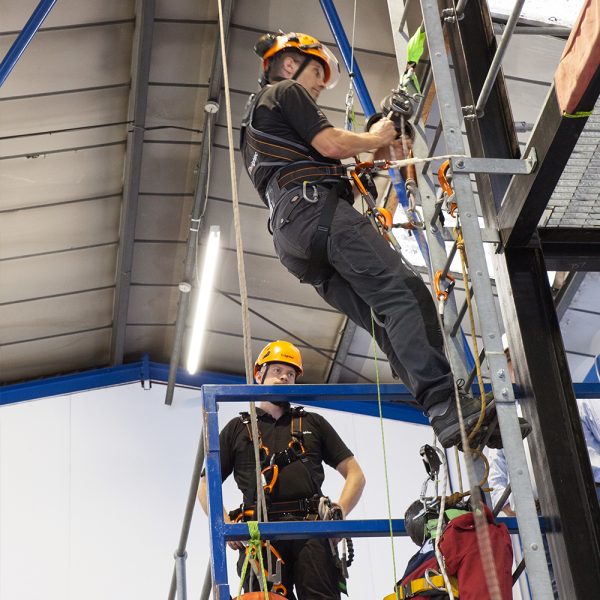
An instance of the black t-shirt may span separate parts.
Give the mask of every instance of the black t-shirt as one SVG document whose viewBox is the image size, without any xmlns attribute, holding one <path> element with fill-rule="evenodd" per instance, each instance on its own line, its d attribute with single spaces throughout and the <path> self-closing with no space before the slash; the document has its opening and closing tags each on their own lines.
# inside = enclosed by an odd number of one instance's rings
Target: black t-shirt
<svg viewBox="0 0 600 600">
<path fill-rule="evenodd" d="M 317 413 L 303 412 L 302 419 L 303 443 L 306 452 L 302 460 L 298 460 L 280 469 L 278 481 L 271 495 L 272 501 L 280 501 L 307 498 L 319 492 L 324 479 L 323 461 L 334 469 L 346 458 L 354 456 L 327 420 Z M 254 503 L 256 494 L 256 475 L 253 445 L 246 426 L 239 417 L 231 420 L 220 433 L 220 445 L 222 480 L 226 479 L 232 472 L 238 487 L 243 494 L 245 503 Z M 289 410 L 276 421 L 267 412 L 257 409 L 258 425 L 263 445 L 269 449 L 270 455 L 286 449 L 291 439 L 292 414 Z M 298 427 L 299 418 L 295 417 L 293 426 Z"/>
<path fill-rule="evenodd" d="M 340 164 L 340 161 L 324 157 L 313 148 L 310 144 L 317 133 L 332 125 L 303 86 L 293 80 L 284 80 L 268 86 L 265 90 L 260 91 L 255 107 L 252 122 L 253 127 L 260 131 L 306 147 L 310 156 L 315 160 L 322 163 Z M 266 185 L 279 166 L 271 167 L 267 165 L 257 169 L 253 176 L 257 190 L 262 198 Z"/>
</svg>

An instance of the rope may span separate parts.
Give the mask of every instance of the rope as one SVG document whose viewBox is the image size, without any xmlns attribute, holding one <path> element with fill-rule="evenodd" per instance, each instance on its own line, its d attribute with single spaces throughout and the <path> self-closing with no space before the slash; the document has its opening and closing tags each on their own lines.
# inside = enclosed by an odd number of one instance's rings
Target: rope
<svg viewBox="0 0 600 600">
<path fill-rule="evenodd" d="M 251 342 L 250 321 L 248 307 L 248 296 L 243 255 L 243 247 L 235 162 L 233 135 L 233 129 L 227 57 L 226 52 L 222 0 L 218 0 L 218 5 L 221 55 L 226 106 L 227 130 L 234 224 L 236 244 L 236 253 L 242 312 L 242 324 L 244 344 L 244 357 L 246 380 L 249 385 L 253 382 L 253 372 Z M 256 472 L 257 500 L 256 504 L 257 520 L 267 520 L 267 514 L 264 493 L 262 486 L 260 463 L 259 437 L 255 402 L 250 402 L 251 429 L 252 433 Z"/>
<path fill-rule="evenodd" d="M 259 582 L 259 586 L 264 593 L 265 600 L 269 600 L 268 588 L 263 561 L 262 550 L 262 546 L 259 529 L 257 521 L 250 521 L 247 523 L 250 536 L 246 552 L 246 556 L 242 567 L 239 587 L 237 596 L 240 597 L 243 589 L 243 584 L 246 576 L 248 565 L 251 560 L 256 560 L 257 554 L 260 567 L 261 578 L 257 578 Z"/>
<path fill-rule="evenodd" d="M 425 163 L 430 163 L 439 160 L 443 161 L 447 160 L 451 158 L 469 158 L 465 155 L 457 154 L 449 154 L 447 155 L 439 155 L 437 156 L 420 158 L 416 157 L 390 161 L 387 166 L 389 168 L 399 168 L 407 166 Z"/>
<path fill-rule="evenodd" d="M 439 548 L 439 543 L 441 536 L 441 532 L 443 524 L 446 500 L 446 494 L 448 481 L 447 472 L 447 464 L 445 454 L 444 452 L 440 451 L 436 448 L 441 459 L 443 467 L 443 476 L 441 489 L 440 510 L 437 523 L 436 534 L 434 546 L 435 555 L 449 596 L 449 600 L 454 600 L 454 596 L 451 583 L 445 567 L 445 560 Z"/>
<path fill-rule="evenodd" d="M 501 595 L 491 547 L 489 533 L 480 495 L 481 491 L 481 483 L 477 483 L 472 456 L 473 451 L 484 457 L 479 450 L 471 450 L 469 442 L 480 427 L 485 414 L 485 397 L 481 393 L 482 407 L 480 415 L 471 436 L 467 435 L 461 406 L 459 389 L 457 381 L 453 379 L 455 401 L 460 430 L 468 481 L 469 481 L 471 500 L 476 533 L 487 585 L 491 600 L 501 600 Z M 475 336 L 475 325 L 472 306 L 470 302 L 470 292 L 468 284 L 468 275 L 466 271 L 466 256 L 461 236 L 457 243 L 457 248 L 462 242 L 461 259 L 466 294 L 468 301 L 467 306 L 470 318 L 472 335 Z M 437 548 L 439 533 L 435 543 L 436 557 L 446 584 L 447 592 L 452 599 L 453 597 L 451 587 L 446 577 L 443 557 Z M 445 344 L 447 345 L 447 337 L 439 311 L 437 312 L 438 323 L 443 335 Z M 442 493 L 438 529 L 443 518 L 445 501 L 444 495 Z M 476 366 L 479 374 L 481 371 L 478 351 L 475 355 Z M 484 389 L 480 382 L 480 390 Z M 484 458 L 486 465 L 488 461 Z"/>
<path fill-rule="evenodd" d="M 472 454 L 473 452 L 469 444 L 471 437 L 467 435 L 461 408 L 459 391 L 457 383 L 454 379 L 454 390 L 464 455 L 468 478 L 471 489 L 471 502 L 476 534 L 483 568 L 490 597 L 490 600 L 501 600 L 502 598 L 492 551 L 488 527 L 482 503 L 480 485 L 476 483 Z M 463 274 L 463 278 L 471 327 L 471 335 L 475 337 L 475 325 L 472 306 L 470 302 L 470 293 L 466 265 L 467 261 L 461 234 L 459 246 Z M 478 422 L 474 428 L 475 433 L 480 426 L 485 412 L 485 398 L 482 378 L 480 384 L 482 408 Z M 482 376 L 478 352 L 475 350 L 475 359 L 478 376 Z"/>
<path fill-rule="evenodd" d="M 454 450 L 454 454 L 455 462 L 457 470 L 458 482 L 458 487 L 461 493 L 465 490 L 464 489 L 462 475 L 462 470 L 459 457 L 459 451 L 457 447 L 455 445 Z"/>
<path fill-rule="evenodd" d="M 467 262 L 463 238 L 458 226 L 456 229 L 457 238 L 456 236 L 457 246 L 461 261 L 461 268 L 465 289 L 467 308 L 469 319 L 475 364 L 481 399 L 481 411 L 477 422 L 468 436 L 469 443 L 473 439 L 479 430 L 485 417 L 485 396 L 483 378 L 481 371 L 481 365 L 479 357 L 479 352 L 476 334 L 476 328 L 467 272 Z"/>
<path fill-rule="evenodd" d="M 375 339 L 375 321 L 373 311 L 371 308 L 371 330 L 373 343 L 374 359 L 376 378 L 377 396 L 381 437 L 383 456 L 385 484 L 389 527 L 392 558 L 393 570 L 394 592 L 396 596 L 397 600 L 400 600 L 399 589 L 397 585 L 398 580 L 396 567 L 395 552 L 391 506 L 387 460 L 385 440 L 384 425 L 382 409 L 380 383 L 377 354 L 377 345 Z"/>
</svg>

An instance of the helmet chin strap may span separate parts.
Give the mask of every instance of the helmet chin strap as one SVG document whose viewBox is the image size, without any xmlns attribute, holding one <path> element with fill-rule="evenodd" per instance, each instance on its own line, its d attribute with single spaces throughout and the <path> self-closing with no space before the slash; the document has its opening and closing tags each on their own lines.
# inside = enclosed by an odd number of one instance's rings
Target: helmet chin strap
<svg viewBox="0 0 600 600">
<path fill-rule="evenodd" d="M 310 56 L 306 55 L 306 56 L 301 64 L 291 79 L 295 81 L 297 80 L 297 79 L 306 68 L 313 59 Z"/>
</svg>

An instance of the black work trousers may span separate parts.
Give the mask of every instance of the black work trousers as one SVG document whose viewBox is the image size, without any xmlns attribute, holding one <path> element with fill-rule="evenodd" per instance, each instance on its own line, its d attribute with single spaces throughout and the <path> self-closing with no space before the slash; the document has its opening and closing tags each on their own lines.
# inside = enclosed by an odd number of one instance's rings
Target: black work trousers
<svg viewBox="0 0 600 600">
<path fill-rule="evenodd" d="M 375 336 L 377 343 L 387 356 L 391 366 L 414 396 L 418 404 L 425 410 L 437 403 L 448 399 L 453 389 L 452 374 L 443 350 L 443 341 L 433 300 L 421 278 L 403 264 L 399 256 L 375 229 L 367 219 L 344 200 L 339 200 L 330 229 L 327 252 L 327 261 L 316 280 L 311 282 L 319 294 L 332 306 L 348 316 L 353 322 L 371 332 L 371 308 L 376 315 Z M 316 186 L 318 202 L 310 202 L 303 198 L 301 188 L 280 191 L 276 185 L 269 190 L 273 206 L 272 216 L 273 238 L 276 252 L 283 265 L 300 280 L 306 272 L 311 252 L 311 242 L 317 227 L 323 201 L 330 190 L 325 186 Z"/>
<path fill-rule="evenodd" d="M 281 569 L 282 583 L 286 588 L 288 600 L 340 600 L 341 595 L 339 587 L 340 574 L 335 563 L 328 539 L 314 538 L 310 539 L 282 540 L 273 543 L 274 548 L 282 558 L 282 565 Z M 240 577 L 245 557 L 245 551 L 241 550 L 237 567 Z M 248 565 L 244 587 L 245 592 L 249 592 L 249 572 L 252 568 Z M 260 588 L 255 578 L 253 585 L 254 592 Z M 265 569 L 267 564 L 264 550 L 263 558 Z"/>
</svg>

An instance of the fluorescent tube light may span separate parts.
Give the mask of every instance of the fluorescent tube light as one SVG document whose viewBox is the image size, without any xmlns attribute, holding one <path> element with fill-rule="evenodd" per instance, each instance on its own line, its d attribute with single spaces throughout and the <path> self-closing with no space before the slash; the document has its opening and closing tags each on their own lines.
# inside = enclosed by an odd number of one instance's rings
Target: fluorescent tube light
<svg viewBox="0 0 600 600">
<path fill-rule="evenodd" d="M 197 293 L 192 330 L 189 345 L 187 363 L 187 369 L 190 374 L 195 374 L 198 369 L 200 361 L 200 356 L 206 327 L 218 257 L 220 234 L 220 230 L 219 226 L 211 226 L 208 236 L 199 288 Z"/>
</svg>

